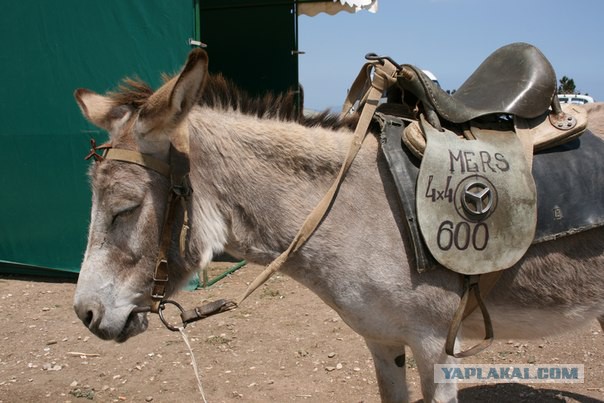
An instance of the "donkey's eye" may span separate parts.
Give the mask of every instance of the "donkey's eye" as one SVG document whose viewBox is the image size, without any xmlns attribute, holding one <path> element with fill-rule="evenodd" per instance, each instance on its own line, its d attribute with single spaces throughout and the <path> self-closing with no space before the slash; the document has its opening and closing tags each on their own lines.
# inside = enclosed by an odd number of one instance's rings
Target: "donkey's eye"
<svg viewBox="0 0 604 403">
<path fill-rule="evenodd" d="M 134 205 L 136 206 L 129 207 L 119 211 L 120 212 L 115 213 L 112 220 L 112 224 L 116 222 L 116 220 L 120 218 L 124 218 L 130 215 L 139 209 L 140 205 Z"/>
</svg>

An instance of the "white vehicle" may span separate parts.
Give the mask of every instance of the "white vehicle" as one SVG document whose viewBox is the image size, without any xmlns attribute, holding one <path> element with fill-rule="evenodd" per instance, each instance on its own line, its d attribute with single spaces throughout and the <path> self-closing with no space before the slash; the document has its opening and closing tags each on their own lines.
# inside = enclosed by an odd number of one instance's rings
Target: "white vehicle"
<svg viewBox="0 0 604 403">
<path fill-rule="evenodd" d="M 431 71 L 427 70 L 422 70 L 426 75 L 426 76 L 440 87 L 440 84 L 437 78 Z"/>
<path fill-rule="evenodd" d="M 558 97 L 560 101 L 560 103 L 583 104 L 589 103 L 593 103 L 594 101 L 593 97 L 587 95 L 573 94 L 558 94 Z"/>
</svg>

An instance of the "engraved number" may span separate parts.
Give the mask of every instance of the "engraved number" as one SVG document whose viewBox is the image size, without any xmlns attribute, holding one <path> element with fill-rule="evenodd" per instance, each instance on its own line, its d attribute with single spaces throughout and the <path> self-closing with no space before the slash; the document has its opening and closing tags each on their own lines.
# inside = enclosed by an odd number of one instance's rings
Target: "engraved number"
<svg viewBox="0 0 604 403">
<path fill-rule="evenodd" d="M 475 224 L 473 228 L 470 223 L 463 221 L 455 224 L 451 221 L 447 220 L 440 224 L 437 234 L 437 245 L 442 251 L 447 251 L 454 246 L 458 250 L 466 250 L 471 245 L 474 250 L 481 251 L 486 249 L 489 239 L 489 232 L 486 223 L 481 223 Z"/>
<path fill-rule="evenodd" d="M 446 182 L 444 188 L 439 188 L 432 186 L 434 177 L 433 175 L 428 176 L 428 181 L 425 193 L 425 197 L 429 199 L 433 202 L 442 200 L 451 203 L 453 202 L 453 189 L 451 188 L 451 184 L 452 176 L 447 176 Z"/>
<path fill-rule="evenodd" d="M 447 220 L 441 223 L 438 230 L 437 239 L 437 243 L 440 249 L 446 251 L 450 249 L 453 243 L 453 223 Z"/>
</svg>

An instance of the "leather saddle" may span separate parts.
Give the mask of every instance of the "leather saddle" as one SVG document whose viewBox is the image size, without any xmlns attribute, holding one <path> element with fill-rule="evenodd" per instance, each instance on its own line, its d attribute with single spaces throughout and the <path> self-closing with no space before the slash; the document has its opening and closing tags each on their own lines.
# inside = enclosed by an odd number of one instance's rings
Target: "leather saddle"
<svg viewBox="0 0 604 403">
<path fill-rule="evenodd" d="M 553 67 L 539 49 L 527 43 L 512 43 L 493 52 L 460 87 L 454 94 L 450 95 L 444 91 L 416 66 L 404 64 L 397 79 L 400 88 L 413 94 L 423 103 L 427 120 L 435 127 L 440 127 L 438 121 L 434 122 L 434 114 L 452 123 L 463 123 L 488 114 L 508 114 L 528 119 L 535 118 L 546 112 L 556 98 L 556 77 Z M 554 108 L 554 112 L 560 112 L 559 102 Z"/>
<path fill-rule="evenodd" d="M 467 124 L 477 125 L 479 120 L 488 121 L 491 126 L 495 120 L 500 130 L 507 126 L 517 132 L 528 131 L 527 138 L 532 139 L 534 151 L 546 149 L 571 140 L 581 134 L 587 127 L 587 114 L 573 105 L 561 105 L 556 94 L 556 77 L 552 66 L 540 50 L 528 43 L 513 43 L 500 48 L 490 55 L 462 85 L 458 90 L 451 95 L 444 91 L 419 68 L 408 64 L 401 65 L 396 81 L 398 85 L 391 87 L 388 92 L 388 104 L 379 105 L 378 111 L 393 115 L 407 117 L 414 121 L 418 120 L 418 114 L 423 114 L 428 123 L 440 131 L 445 127 L 468 139 Z M 402 141 L 420 159 L 426 144 L 424 135 L 415 121 L 406 126 Z M 514 119 L 500 119 L 509 115 Z"/>
</svg>

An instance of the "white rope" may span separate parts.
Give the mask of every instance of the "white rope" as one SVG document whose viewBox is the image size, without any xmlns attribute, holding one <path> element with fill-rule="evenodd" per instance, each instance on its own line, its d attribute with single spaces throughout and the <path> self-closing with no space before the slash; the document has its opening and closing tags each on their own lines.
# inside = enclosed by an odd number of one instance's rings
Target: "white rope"
<svg viewBox="0 0 604 403">
<path fill-rule="evenodd" d="M 196 362 L 192 349 L 187 336 L 184 331 L 184 327 L 177 327 L 182 336 L 184 341 L 188 348 L 191 356 L 191 360 L 194 371 L 197 381 L 198 388 L 200 392 L 203 402 L 207 403 L 203 389 L 200 376 Z"/>
</svg>

